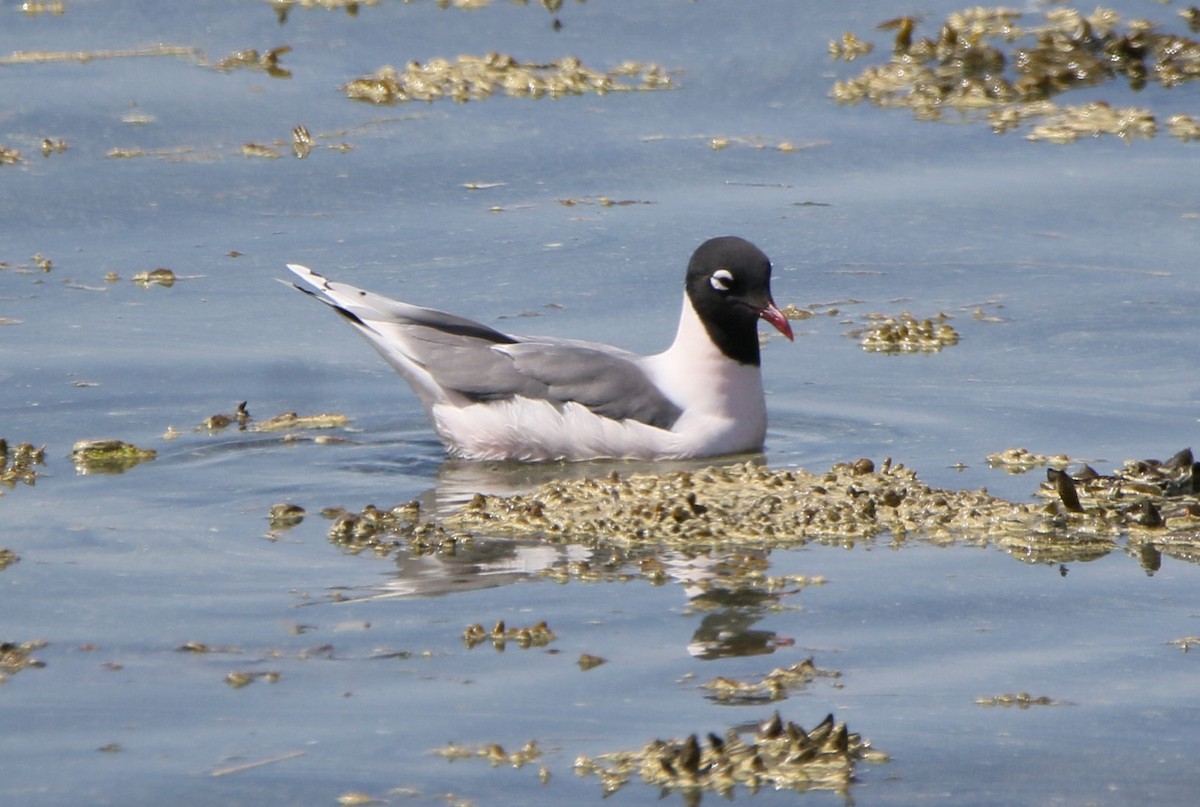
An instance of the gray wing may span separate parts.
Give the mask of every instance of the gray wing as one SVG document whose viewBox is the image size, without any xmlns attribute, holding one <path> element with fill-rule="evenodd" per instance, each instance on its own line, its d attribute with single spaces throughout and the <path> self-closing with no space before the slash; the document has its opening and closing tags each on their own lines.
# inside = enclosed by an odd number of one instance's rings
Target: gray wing
<svg viewBox="0 0 1200 807">
<path fill-rule="evenodd" d="M 652 383 L 632 354 L 587 342 L 510 336 L 475 321 L 441 311 L 408 304 L 327 279 L 304 267 L 289 265 L 290 269 L 324 294 L 295 287 L 331 306 L 359 330 L 384 357 L 417 387 L 412 371 L 415 364 L 441 388 L 477 402 L 503 400 L 519 396 L 559 403 L 577 402 L 599 415 L 619 420 L 630 419 L 668 430 L 683 412 Z"/>
<path fill-rule="evenodd" d="M 530 385 L 517 393 L 564 403 L 570 401 L 580 403 L 597 414 L 618 420 L 631 419 L 664 429 L 670 429 L 683 411 L 662 393 L 630 355 L 577 343 L 534 340 L 521 340 L 518 344 L 494 348 L 492 352 L 511 357 L 513 369 Z"/>
</svg>

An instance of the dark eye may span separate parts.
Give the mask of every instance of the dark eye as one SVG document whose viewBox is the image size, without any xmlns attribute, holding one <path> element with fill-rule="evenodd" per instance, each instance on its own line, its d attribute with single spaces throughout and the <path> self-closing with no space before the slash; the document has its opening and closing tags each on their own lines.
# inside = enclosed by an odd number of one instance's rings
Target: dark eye
<svg viewBox="0 0 1200 807">
<path fill-rule="evenodd" d="M 723 268 L 715 271 L 710 278 L 710 283 L 714 289 L 720 292 L 726 292 L 730 290 L 734 283 L 734 278 L 732 274 L 729 270 Z"/>
</svg>

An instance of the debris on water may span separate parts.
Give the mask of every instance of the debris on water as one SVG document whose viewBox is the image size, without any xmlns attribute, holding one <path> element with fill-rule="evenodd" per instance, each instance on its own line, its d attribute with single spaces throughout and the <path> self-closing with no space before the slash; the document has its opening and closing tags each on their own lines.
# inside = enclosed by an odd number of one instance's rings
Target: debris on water
<svg viewBox="0 0 1200 807">
<path fill-rule="evenodd" d="M 785 318 L 791 321 L 800 321 L 816 317 L 817 313 L 809 309 L 801 308 L 793 303 L 789 303 L 780 310 Z"/>
<path fill-rule="evenodd" d="M 874 48 L 873 43 L 863 41 L 851 32 L 845 32 L 839 40 L 830 40 L 828 49 L 831 59 L 848 61 L 853 61 L 860 56 L 866 55 L 872 52 Z"/>
<path fill-rule="evenodd" d="M 1064 507 L 1071 512 L 1084 512 L 1079 500 L 1075 483 L 1071 476 L 1064 471 L 1054 468 L 1047 468 L 1047 480 L 1053 484 Z"/>
<path fill-rule="evenodd" d="M 435 753 L 451 761 L 465 759 L 484 759 L 490 762 L 492 766 L 509 765 L 518 769 L 542 757 L 542 752 L 535 740 L 530 739 L 517 751 L 509 753 L 498 743 L 492 743 L 475 746 L 464 746 L 450 743 L 443 747 L 434 750 Z"/>
<path fill-rule="evenodd" d="M 220 431 L 235 423 L 238 425 L 239 429 L 244 430 L 253 419 L 247 409 L 247 401 L 240 401 L 236 407 L 236 411 L 232 414 L 220 413 L 212 415 L 204 420 L 198 429 L 210 431 Z"/>
<path fill-rule="evenodd" d="M 23 161 L 21 153 L 17 150 L 13 148 L 0 145 L 0 166 L 7 165 L 16 165 Z"/>
<path fill-rule="evenodd" d="M 35 484 L 38 472 L 37 467 L 45 463 L 45 447 L 37 447 L 25 442 L 10 446 L 6 439 L 0 437 L 0 485 L 12 489 L 19 483 L 31 486 Z"/>
<path fill-rule="evenodd" d="M 46 665 L 32 656 L 34 652 L 46 646 L 46 642 L 41 640 L 29 641 L 31 642 L 17 643 L 5 641 L 0 642 L 0 684 L 16 673 L 26 669 L 42 668 Z"/>
<path fill-rule="evenodd" d="M 422 521 L 419 502 L 412 501 L 384 510 L 369 504 L 356 514 L 340 507 L 326 508 L 321 512 L 325 518 L 333 520 L 328 532 L 329 541 L 354 555 L 368 550 L 377 556 L 385 557 L 401 547 L 417 556 L 436 554 L 453 555 L 460 546 L 470 546 L 471 537 L 449 532 L 438 524 Z"/>
<path fill-rule="evenodd" d="M 1031 453 L 1027 449 L 1018 447 L 1007 449 L 989 454 L 986 459 L 990 467 L 1003 469 L 1007 472 L 1013 474 L 1025 473 L 1034 468 L 1047 465 L 1060 469 L 1065 468 L 1070 462 L 1070 458 L 1062 454 L 1051 456 L 1042 455 Z"/>
<path fill-rule="evenodd" d="M 225 683 L 234 689 L 240 689 L 245 687 L 257 680 L 263 680 L 270 683 L 274 683 L 280 680 L 282 674 L 272 671 L 266 671 L 264 672 L 232 672 L 227 675 L 225 679 Z"/>
<path fill-rule="evenodd" d="M 1184 141 L 1191 141 L 1200 139 L 1200 123 L 1197 123 L 1196 119 L 1190 115 L 1184 114 L 1171 115 L 1167 120 L 1167 125 L 1169 133 L 1173 136 Z"/>
<path fill-rule="evenodd" d="M 542 647 L 554 641 L 556 637 L 544 620 L 527 627 L 506 627 L 504 620 L 498 620 L 490 631 L 478 623 L 470 625 L 463 631 L 462 638 L 469 649 L 489 640 L 497 651 L 503 651 L 509 641 L 513 641 L 521 648 Z"/>
<path fill-rule="evenodd" d="M 41 146 L 41 150 L 43 157 L 48 157 L 52 154 L 61 153 L 65 152 L 69 147 L 66 141 L 60 138 L 51 138 L 47 137 L 42 139 Z"/>
<path fill-rule="evenodd" d="M 149 271 L 136 274 L 132 277 L 132 282 L 144 288 L 154 285 L 169 287 L 173 286 L 177 279 L 176 275 L 171 269 L 161 267 Z"/>
<path fill-rule="evenodd" d="M 152 449 L 143 449 L 124 441 L 113 439 L 85 440 L 76 442 L 73 447 L 72 458 L 78 473 L 84 475 L 94 473 L 121 473 L 141 463 L 154 460 L 158 453 Z"/>
<path fill-rule="evenodd" d="M 904 312 L 897 317 L 874 314 L 866 316 L 870 323 L 867 327 L 851 331 L 850 335 L 858 339 L 864 350 L 869 352 L 890 353 L 939 352 L 945 347 L 958 344 L 959 334 L 948 322 L 950 316 L 942 312 L 931 318 L 918 319 L 908 312 Z"/>
<path fill-rule="evenodd" d="M 904 16 L 878 27 L 895 32 L 890 62 L 865 68 L 858 76 L 834 84 L 832 96 L 840 104 L 855 104 L 865 100 L 879 107 L 907 107 L 920 120 L 945 120 L 953 110 L 963 118 L 986 120 L 998 134 L 1031 122 L 1028 139 L 1061 143 L 1108 134 L 1128 140 L 1153 137 L 1158 129 L 1155 113 L 1145 109 L 1112 107 L 1102 102 L 1060 106 L 1050 99 L 1072 89 L 1094 87 L 1122 77 L 1135 92 L 1154 80 L 1168 89 L 1200 77 L 1200 41 L 1165 31 L 1166 26 L 1138 18 L 1123 24 L 1117 12 L 1099 7 L 1089 15 L 1068 7 L 1046 10 L 1041 19 L 1026 24 L 1027 15 L 1011 9 L 977 7 L 949 15 L 932 36 L 918 36 L 919 19 Z M 830 43 L 830 55 L 848 60 L 864 53 L 855 36 L 847 34 L 842 43 Z M 1171 134 L 1185 140 L 1193 136 L 1186 120 L 1167 127 Z"/>
<path fill-rule="evenodd" d="M 255 158 L 277 159 L 282 156 L 274 147 L 256 143 L 247 143 L 242 146 L 241 151 L 244 157 Z"/>
<path fill-rule="evenodd" d="M 835 678 L 840 676 L 839 672 L 817 668 L 811 657 L 788 667 L 775 668 L 761 679 L 756 681 L 746 681 L 720 676 L 700 686 L 711 693 L 707 696 L 721 703 L 749 704 L 761 702 L 778 701 L 786 698 L 789 691 L 799 689 L 820 677 Z"/>
<path fill-rule="evenodd" d="M 450 98 L 459 103 L 487 98 L 497 93 L 515 97 L 556 98 L 573 95 L 669 89 L 675 86 L 668 72 L 654 63 L 626 62 L 605 73 L 585 68 L 577 58 L 569 57 L 543 64 L 521 62 L 509 55 L 491 53 L 484 56 L 461 55 L 454 60 L 436 58 L 423 63 L 411 61 L 401 71 L 391 66 L 380 68 L 375 74 L 350 81 L 341 88 L 351 99 L 376 104 L 393 104 Z"/>
<path fill-rule="evenodd" d="M 654 740 L 637 750 L 606 753 L 595 757 L 579 756 L 574 765 L 577 775 L 599 777 L 605 797 L 624 787 L 635 775 L 647 784 L 684 794 L 689 803 L 699 803 L 701 793 L 709 790 L 731 800 L 738 785 L 753 793 L 764 787 L 801 792 L 820 790 L 834 792 L 845 797 L 853 780 L 855 765 L 860 762 L 883 763 L 889 759 L 831 715 L 810 731 L 781 718 L 778 712 L 755 728 L 731 728 L 721 736 L 711 732 L 703 742 L 694 734 L 684 739 Z"/>
<path fill-rule="evenodd" d="M 314 430 L 344 428 L 349 422 L 349 418 L 344 415 L 336 413 L 326 413 L 301 416 L 294 412 L 285 412 L 266 421 L 255 422 L 250 425 L 250 429 L 254 431 L 266 431 L 273 432 L 299 430 Z"/>
<path fill-rule="evenodd" d="M 1178 647 L 1183 653 L 1187 653 L 1192 645 L 1200 645 L 1200 636 L 1188 636 L 1170 640 L 1167 644 Z"/>
<path fill-rule="evenodd" d="M 49 14 L 57 16 L 63 16 L 66 12 L 66 5 L 64 0 L 24 0 L 20 6 L 20 11 L 27 16 L 38 16 L 44 14 Z"/>
<path fill-rule="evenodd" d="M 240 68 L 247 68 L 262 71 L 275 78 L 288 78 L 293 77 L 291 71 L 284 68 L 279 64 L 279 58 L 293 50 L 289 44 L 270 49 L 261 55 L 255 48 L 236 52 L 220 60 L 212 65 L 217 71 L 228 72 Z"/>
<path fill-rule="evenodd" d="M 1072 476 L 1079 509 L 1068 506 L 1056 483 L 1046 482 L 1038 491 L 1049 503 L 1007 501 L 979 491 L 932 488 L 920 482 L 915 472 L 891 461 L 843 463 L 820 475 L 800 469 L 773 470 L 751 463 L 656 474 L 611 474 L 599 478 L 552 481 L 526 494 L 507 497 L 477 495 L 461 509 L 442 518 L 442 528 L 469 535 L 517 537 L 625 551 L 662 547 L 698 552 L 713 548 L 768 548 L 798 546 L 813 541 L 849 546 L 887 534 L 896 545 L 917 537 L 935 543 L 992 543 L 1023 561 L 1057 564 L 1100 557 L 1114 549 L 1123 537 L 1140 550 L 1148 571 L 1153 571 L 1145 557 L 1161 553 L 1200 563 L 1200 467 L 1186 450 L 1166 461 L 1146 460 L 1131 462 L 1111 476 L 1101 476 L 1085 464 Z"/>
<path fill-rule="evenodd" d="M 296 526 L 302 522 L 306 513 L 303 507 L 289 503 L 282 503 L 271 506 L 268 516 L 269 525 L 273 529 L 286 529 Z"/>
<path fill-rule="evenodd" d="M 590 198 L 561 198 L 557 200 L 559 204 L 568 207 L 573 207 L 579 205 L 596 205 L 604 207 L 643 205 L 650 205 L 655 204 L 655 202 L 643 200 L 614 200 L 605 196 L 601 196 Z"/>
<path fill-rule="evenodd" d="M 976 698 L 976 704 L 985 707 L 1002 707 L 1007 708 L 1016 707 L 1023 710 L 1035 706 L 1042 706 L 1061 705 L 1065 702 L 1055 700 L 1045 696 L 1034 696 L 1025 692 L 1014 694 L 1007 694 L 991 697 Z"/>
<path fill-rule="evenodd" d="M 305 159 L 311 151 L 313 144 L 313 139 L 307 128 L 303 125 L 298 125 L 293 128 L 292 133 L 293 137 L 292 144 L 292 148 L 294 156 L 299 159 Z"/>
<path fill-rule="evenodd" d="M 602 657 L 587 653 L 582 653 L 576 662 L 582 671 L 587 671 L 607 663 L 607 659 Z"/>
<path fill-rule="evenodd" d="M 141 48 L 89 51 L 15 51 L 6 56 L 0 56 L 0 65 L 70 62 L 86 63 L 92 61 L 106 59 L 154 57 L 158 56 L 195 57 L 200 53 L 195 47 L 160 44 Z"/>
</svg>

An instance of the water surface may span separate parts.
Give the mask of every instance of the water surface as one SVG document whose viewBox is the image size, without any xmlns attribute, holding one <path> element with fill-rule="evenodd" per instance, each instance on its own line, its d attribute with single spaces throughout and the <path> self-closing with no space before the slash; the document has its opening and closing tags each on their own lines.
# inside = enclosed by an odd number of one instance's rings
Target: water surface
<svg viewBox="0 0 1200 807">
<path fill-rule="evenodd" d="M 321 508 L 455 500 L 479 487 L 511 487 L 584 468 L 512 472 L 447 463 L 409 390 L 338 318 L 276 282 L 288 260 L 417 303 L 444 307 L 510 330 L 590 338 L 650 353 L 673 335 L 681 277 L 690 249 L 712 234 L 741 233 L 774 257 L 776 301 L 838 312 L 797 323 L 797 343 L 770 342 L 763 355 L 772 417 L 765 462 L 818 470 L 862 456 L 905 462 L 930 483 L 1028 499 L 1038 479 L 988 469 L 986 454 L 1016 445 L 1114 468 L 1127 458 L 1168 455 L 1193 442 L 1196 426 L 1196 147 L 1165 136 L 1128 144 L 1111 137 L 1058 146 L 991 134 L 984 125 L 915 122 L 905 111 L 834 106 L 829 86 L 860 68 L 827 60 L 826 43 L 849 29 L 888 45 L 873 25 L 899 12 L 892 3 L 807 9 L 789 3 L 591 1 L 550 15 L 538 5 L 439 10 L 434 3 L 386 3 L 347 12 L 293 8 L 282 25 L 269 3 L 69 3 L 65 15 L 27 16 L 5 6 L 0 51 L 103 51 L 166 44 L 192 46 L 212 62 L 239 50 L 289 45 L 286 79 L 251 70 L 213 71 L 194 55 L 0 66 L 0 144 L 22 151 L 24 163 L 0 167 L 0 316 L 20 321 L 0 328 L 0 437 L 47 446 L 37 485 L 3 492 L 4 546 L 22 558 L 0 574 L 0 641 L 47 641 L 35 654 L 47 666 L 15 673 L 0 690 L 4 798 L 24 804 L 330 804 L 355 791 L 395 804 L 600 804 L 600 784 L 571 773 L 575 758 L 760 720 L 774 709 L 807 726 L 832 713 L 893 758 L 887 766 L 859 768 L 855 804 L 1182 803 L 1197 791 L 1195 658 L 1167 642 L 1197 633 L 1197 566 L 1170 556 L 1150 575 L 1131 551 L 1066 565 L 1023 562 L 995 549 L 879 541 L 846 549 L 815 544 L 767 555 L 769 573 L 822 576 L 829 582 L 774 600 L 704 605 L 684 583 L 716 560 L 665 555 L 673 577 L 653 586 L 630 564 L 604 582 L 552 583 L 538 572 L 574 560 L 611 561 L 586 549 L 487 539 L 455 556 L 349 555 L 328 542 Z M 574 55 L 597 70 L 639 59 L 677 70 L 678 91 L 373 107 L 346 100 L 338 85 L 388 64 L 495 51 L 538 62 Z M 846 335 L 867 313 L 951 314 L 962 342 L 935 355 L 869 355 Z M 337 444 L 195 427 L 244 399 L 255 416 L 336 411 L 352 418 Z M 755 678 L 808 657 L 840 677 L 818 680 L 778 704 L 721 706 L 698 687 L 715 676 Z M 68 456 L 76 439 L 117 438 L 158 450 L 158 459 L 118 475 L 77 475 Z M 433 755 L 444 743 L 519 745 L 535 738 L 551 777 Z M 503 619 L 515 626 L 546 620 L 559 638 L 547 648 L 465 648 L 462 628 Z M 1195 108 L 1195 87 L 1133 92 L 1114 84 L 1082 95 L 1171 113 Z M 312 514 L 296 529 L 269 535 L 267 508 L 289 500 Z M 738 802 L 842 804 L 836 794 L 740 793 Z M 1062 703 L 1027 709 L 977 706 L 976 699 L 1023 691 Z M 301 161 L 290 156 L 291 128 L 303 123 L 320 146 Z M 183 278 L 172 287 L 138 287 L 129 278 L 160 266 Z M 1129 1 L 1117 6 L 1177 26 L 1174 6 Z M 606 802 L 639 805 L 659 794 L 633 782 Z M 243 144 L 279 142 L 279 160 L 242 157 Z M 238 690 L 224 683 L 229 672 L 278 672 Z M 955 6 L 938 2 L 921 10 L 931 26 Z M 70 147 L 43 159 L 38 144 L 48 136 Z M 584 651 L 609 661 L 584 673 L 575 664 Z M 220 653 L 179 653 L 183 642 L 202 642 Z M 110 158 L 111 149 L 145 149 L 147 157 Z M 35 252 L 54 262 L 49 274 L 34 269 Z"/>
</svg>

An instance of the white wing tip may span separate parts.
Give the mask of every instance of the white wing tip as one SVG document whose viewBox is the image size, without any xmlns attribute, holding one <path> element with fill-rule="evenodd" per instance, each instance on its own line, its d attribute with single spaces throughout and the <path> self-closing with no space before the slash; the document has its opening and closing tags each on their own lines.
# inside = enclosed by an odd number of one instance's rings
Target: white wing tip
<svg viewBox="0 0 1200 807">
<path fill-rule="evenodd" d="M 320 289 L 326 289 L 328 282 L 326 278 L 303 265 L 293 263 L 289 263 L 285 265 L 290 271 L 315 288 Z"/>
</svg>

